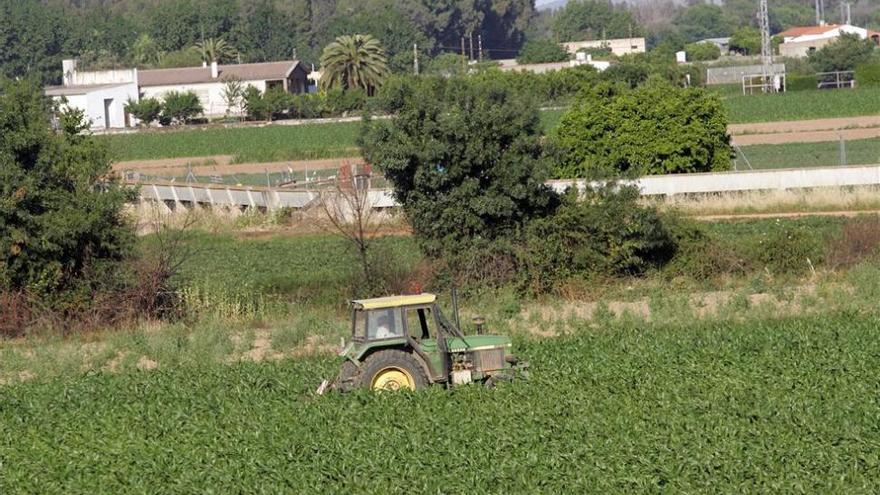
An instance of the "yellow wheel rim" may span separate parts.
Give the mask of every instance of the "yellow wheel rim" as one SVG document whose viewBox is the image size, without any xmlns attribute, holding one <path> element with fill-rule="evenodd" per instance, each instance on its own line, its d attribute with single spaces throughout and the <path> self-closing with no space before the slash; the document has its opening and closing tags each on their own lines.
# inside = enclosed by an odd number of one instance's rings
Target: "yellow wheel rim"
<svg viewBox="0 0 880 495">
<path fill-rule="evenodd" d="M 375 391 L 384 390 L 394 391 L 404 389 L 415 390 L 415 383 L 411 375 L 405 370 L 394 367 L 390 367 L 379 371 L 372 380 L 371 389 Z"/>
</svg>

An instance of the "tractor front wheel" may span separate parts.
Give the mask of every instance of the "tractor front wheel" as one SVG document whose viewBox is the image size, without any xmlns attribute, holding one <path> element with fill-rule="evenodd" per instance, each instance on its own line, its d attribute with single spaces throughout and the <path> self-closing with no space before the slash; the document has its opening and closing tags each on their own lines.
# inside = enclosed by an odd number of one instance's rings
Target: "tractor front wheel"
<svg viewBox="0 0 880 495">
<path fill-rule="evenodd" d="M 417 390 L 424 388 L 428 382 L 426 375 L 419 362 L 408 353 L 398 350 L 383 350 L 369 356 L 362 367 L 361 374 L 361 386 L 374 391 L 393 391 L 406 389 Z"/>
</svg>

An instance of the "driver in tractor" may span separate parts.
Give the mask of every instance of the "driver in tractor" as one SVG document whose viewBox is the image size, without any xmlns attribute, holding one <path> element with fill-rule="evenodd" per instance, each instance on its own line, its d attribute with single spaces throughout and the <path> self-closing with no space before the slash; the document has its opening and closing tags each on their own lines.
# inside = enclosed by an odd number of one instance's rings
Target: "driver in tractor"
<svg viewBox="0 0 880 495">
<path fill-rule="evenodd" d="M 401 336 L 401 332 L 397 331 L 396 327 L 390 323 L 390 320 L 388 314 L 383 314 L 377 318 L 377 327 L 375 335 L 375 339 L 383 339 L 397 337 Z"/>
</svg>

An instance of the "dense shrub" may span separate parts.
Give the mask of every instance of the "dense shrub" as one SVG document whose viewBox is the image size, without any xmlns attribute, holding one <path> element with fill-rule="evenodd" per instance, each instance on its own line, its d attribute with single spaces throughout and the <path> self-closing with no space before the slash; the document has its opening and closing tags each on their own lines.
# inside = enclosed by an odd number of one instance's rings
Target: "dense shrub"
<svg viewBox="0 0 880 495">
<path fill-rule="evenodd" d="M 125 110 L 139 120 L 139 124 L 148 126 L 153 122 L 159 119 L 162 112 L 162 102 L 154 98 L 143 98 L 138 101 L 128 100 L 125 106 Z"/>
<path fill-rule="evenodd" d="M 867 216 L 849 220 L 844 225 L 839 236 L 835 237 L 830 243 L 825 260 L 826 265 L 833 269 L 850 267 L 877 255 L 880 247 L 880 218 L 873 216 Z"/>
<path fill-rule="evenodd" d="M 731 150 L 727 133 L 727 120 L 725 110 L 719 98 L 702 89 L 680 88 L 655 78 L 633 90 L 605 84 L 583 92 L 563 118 L 553 137 L 554 144 L 559 155 L 554 172 L 557 177 L 588 177 L 624 174 L 658 174 L 700 172 L 729 169 Z"/>
<path fill-rule="evenodd" d="M 121 282 L 119 266 L 133 251 L 134 233 L 123 212 L 124 205 L 134 194 L 113 180 L 107 149 L 83 132 L 88 128 L 81 111 L 69 110 L 59 114 L 61 132 L 53 133 L 49 119 L 50 109 L 38 86 L 23 82 L 2 82 L 0 86 L 0 197 L 4 198 L 0 203 L 0 292 L 25 295 L 40 299 L 44 306 L 61 310 L 86 308 L 90 305 L 97 291 L 114 291 Z"/>
<path fill-rule="evenodd" d="M 163 97 L 162 112 L 160 118 L 160 122 L 172 124 L 188 124 L 195 118 L 203 113 L 204 109 L 197 95 L 192 91 L 179 92 L 177 91 L 170 91 Z"/>
<path fill-rule="evenodd" d="M 561 62 L 569 59 L 569 55 L 565 48 L 551 40 L 547 39 L 541 39 L 527 41 L 521 50 L 517 60 L 521 64 L 533 64 L 540 63 Z"/>
<path fill-rule="evenodd" d="M 575 277 L 586 277 L 596 275 L 638 275 L 653 267 L 660 266 L 671 258 L 676 245 L 655 209 L 639 205 L 639 193 L 636 187 L 609 187 L 589 189 L 579 200 L 575 192 L 570 192 L 563 203 L 553 215 L 534 220 L 527 227 L 523 252 L 521 274 L 526 278 L 529 290 L 538 293 L 550 291 L 558 282 Z"/>
<path fill-rule="evenodd" d="M 786 91 L 794 91 L 817 90 L 817 79 L 815 75 L 788 75 L 786 78 Z"/>
<path fill-rule="evenodd" d="M 689 61 L 709 61 L 718 59 L 721 55 L 720 49 L 715 43 L 702 42 L 698 43 L 693 43 L 685 45 L 685 52 Z"/>
<path fill-rule="evenodd" d="M 853 70 L 858 66 L 868 61 L 876 47 L 871 39 L 862 39 L 856 34 L 843 34 L 835 41 L 824 46 L 818 50 L 809 54 L 809 61 L 816 72 L 849 71 Z"/>
<path fill-rule="evenodd" d="M 753 269 L 752 261 L 744 258 L 733 245 L 706 231 L 703 226 L 692 220 L 672 214 L 665 214 L 663 220 L 666 227 L 670 233 L 675 245 L 675 255 L 664 268 L 664 273 L 668 278 L 684 277 L 697 280 L 708 280 L 725 275 L 741 275 Z"/>
<path fill-rule="evenodd" d="M 823 252 L 823 241 L 807 228 L 802 226 L 790 226 L 779 223 L 772 227 L 756 242 L 749 246 L 745 246 L 747 257 L 754 260 L 773 274 L 799 274 L 807 272 L 818 264 L 822 262 Z"/>
<path fill-rule="evenodd" d="M 855 76 L 856 82 L 859 87 L 875 87 L 880 86 L 880 62 L 873 63 L 868 63 L 858 66 L 855 71 Z"/>
<path fill-rule="evenodd" d="M 366 126 L 362 142 L 365 159 L 380 169 L 393 185 L 394 195 L 403 207 L 424 250 L 431 256 L 439 256 L 466 248 L 477 240 L 490 240 L 514 237 L 530 218 L 543 216 L 553 208 L 556 196 L 544 183 L 546 171 L 541 144 L 540 123 L 535 105 L 523 95 L 510 90 L 502 80 L 467 78 L 445 85 L 427 81 L 399 91 L 396 100 L 400 105 L 393 120 L 372 121 Z"/>
<path fill-rule="evenodd" d="M 325 116 L 339 116 L 354 112 L 360 111 L 365 107 L 367 95 L 365 91 L 360 89 L 351 89 L 343 91 L 341 88 L 328 90 L 323 96 L 322 102 L 323 104 L 323 112 Z"/>
</svg>

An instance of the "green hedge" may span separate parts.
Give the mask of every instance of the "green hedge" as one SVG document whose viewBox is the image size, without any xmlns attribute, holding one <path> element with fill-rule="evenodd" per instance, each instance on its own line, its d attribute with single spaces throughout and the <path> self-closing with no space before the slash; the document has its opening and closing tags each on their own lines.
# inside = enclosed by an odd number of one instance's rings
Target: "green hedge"
<svg viewBox="0 0 880 495">
<path fill-rule="evenodd" d="M 880 86 L 880 63 L 872 63 L 870 64 L 864 64 L 857 67 L 855 73 L 856 82 L 859 87 L 876 87 Z"/>
<path fill-rule="evenodd" d="M 815 75 L 808 75 L 804 76 L 796 75 L 792 75 L 786 77 L 786 87 L 787 91 L 796 91 L 817 90 L 817 79 Z"/>
</svg>

